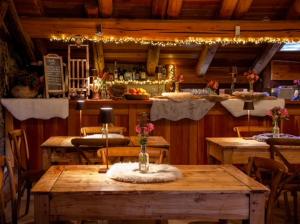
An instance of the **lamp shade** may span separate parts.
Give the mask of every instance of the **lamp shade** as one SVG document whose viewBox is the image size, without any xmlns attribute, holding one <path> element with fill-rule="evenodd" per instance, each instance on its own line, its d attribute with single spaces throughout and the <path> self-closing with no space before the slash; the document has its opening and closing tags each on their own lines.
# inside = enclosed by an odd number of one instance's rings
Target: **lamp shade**
<svg viewBox="0 0 300 224">
<path fill-rule="evenodd" d="M 113 109 L 110 107 L 103 107 L 101 108 L 100 109 L 100 121 L 103 125 L 104 124 L 112 123 L 113 117 Z"/>
<path fill-rule="evenodd" d="M 243 110 L 254 110 L 254 105 L 253 101 L 245 101 L 244 103 Z"/>
<path fill-rule="evenodd" d="M 76 110 L 82 110 L 84 106 L 85 101 L 83 100 L 78 100 L 76 104 Z"/>
</svg>

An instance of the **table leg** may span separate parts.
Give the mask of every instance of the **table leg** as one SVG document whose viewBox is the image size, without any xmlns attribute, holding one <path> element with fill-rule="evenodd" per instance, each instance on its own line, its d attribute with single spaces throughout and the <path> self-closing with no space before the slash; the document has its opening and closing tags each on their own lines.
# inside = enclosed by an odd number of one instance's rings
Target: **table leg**
<svg viewBox="0 0 300 224">
<path fill-rule="evenodd" d="M 49 200 L 49 196 L 46 194 L 35 194 L 34 197 L 34 214 L 35 224 L 50 224 L 50 211 Z"/>
<path fill-rule="evenodd" d="M 250 204 L 249 219 L 250 219 L 249 223 L 252 224 L 264 224 L 265 222 L 265 194 L 263 193 L 251 193 L 250 196 Z"/>
</svg>

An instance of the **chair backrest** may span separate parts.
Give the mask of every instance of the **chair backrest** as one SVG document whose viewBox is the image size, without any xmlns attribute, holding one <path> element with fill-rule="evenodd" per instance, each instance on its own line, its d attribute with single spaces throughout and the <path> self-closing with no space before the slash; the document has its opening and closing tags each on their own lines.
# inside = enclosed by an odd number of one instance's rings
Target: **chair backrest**
<svg viewBox="0 0 300 224">
<path fill-rule="evenodd" d="M 103 133 L 102 128 L 103 127 L 97 126 L 92 126 L 90 127 L 82 127 L 81 130 L 81 134 L 84 136 L 94 134 L 99 134 Z M 125 131 L 126 133 L 126 129 L 125 127 L 113 126 L 109 126 L 108 129 L 108 133 L 124 134 Z"/>
<path fill-rule="evenodd" d="M 14 163 L 17 167 L 19 173 L 20 172 L 25 171 L 29 169 L 29 151 L 27 139 L 25 130 L 21 129 L 17 129 L 15 130 L 9 131 L 8 135 L 9 135 L 10 144 L 11 148 L 14 158 Z"/>
<path fill-rule="evenodd" d="M 254 157 L 250 157 L 248 164 L 248 172 L 247 170 L 248 175 L 252 177 L 263 184 L 268 186 L 270 189 L 270 194 L 266 203 L 267 207 L 266 218 L 266 224 L 272 223 L 272 210 L 274 205 L 280 194 L 281 184 L 285 176 L 288 171 L 288 169 L 283 163 L 267 158 Z"/>
<path fill-rule="evenodd" d="M 0 188 L 1 192 L 0 197 L 0 223 L 6 223 L 5 210 L 6 198 L 3 196 L 8 196 L 6 190 L 5 186 L 7 177 L 9 178 L 9 187 L 10 193 L 11 207 L 11 213 L 12 217 L 11 218 L 13 224 L 17 224 L 17 201 L 15 185 L 14 176 L 11 165 L 10 161 L 4 156 L 0 154 Z"/>
<path fill-rule="evenodd" d="M 249 133 L 247 134 L 254 133 L 258 133 L 262 132 L 260 133 L 267 132 L 272 132 L 272 127 L 256 126 L 237 126 L 233 128 L 234 132 L 236 132 L 238 136 L 239 137 L 243 137 L 243 134 L 241 133 Z"/>
<path fill-rule="evenodd" d="M 108 147 L 107 151 L 108 155 L 106 155 L 106 148 L 99 149 L 97 152 L 98 157 L 100 157 L 102 161 L 103 164 L 106 164 L 107 159 L 109 164 L 111 164 L 117 162 L 121 162 L 129 160 L 132 161 L 137 161 L 140 151 L 140 147 L 138 146 L 121 146 L 119 147 Z M 166 151 L 168 151 L 164 148 L 152 147 L 147 147 L 147 153 L 149 154 L 150 160 L 154 162 L 159 164 L 163 163 L 166 156 Z"/>
<path fill-rule="evenodd" d="M 284 150 L 290 149 L 299 150 L 300 150 L 300 139 L 286 138 L 271 138 L 266 141 L 270 146 L 271 156 L 272 159 L 275 159 L 275 156 L 279 157 L 282 162 L 288 167 L 289 171 L 294 172 L 295 172 L 295 166 L 292 165 L 286 157 L 285 155 L 284 157 Z M 295 155 L 290 155 L 293 156 Z"/>
<path fill-rule="evenodd" d="M 91 164 L 91 162 L 89 158 L 85 155 L 84 151 L 93 150 L 95 151 L 99 149 L 100 148 L 106 147 L 106 139 L 104 138 L 73 138 L 71 141 L 71 142 L 77 150 L 79 158 L 79 163 L 81 163 L 81 158 L 83 158 L 89 163 L 87 164 Z M 126 137 L 124 138 L 114 138 L 108 139 L 108 143 L 107 141 L 109 147 L 118 146 L 128 146 L 130 139 Z"/>
</svg>

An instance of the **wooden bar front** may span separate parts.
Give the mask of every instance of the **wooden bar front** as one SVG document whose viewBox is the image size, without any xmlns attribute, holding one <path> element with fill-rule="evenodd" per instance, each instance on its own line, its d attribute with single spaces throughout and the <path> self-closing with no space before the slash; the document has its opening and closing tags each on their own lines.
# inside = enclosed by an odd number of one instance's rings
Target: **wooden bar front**
<svg viewBox="0 0 300 224">
<path fill-rule="evenodd" d="M 237 135 L 233 131 L 233 126 L 247 125 L 247 116 L 237 118 L 233 117 L 221 104 L 217 103 L 201 120 L 195 121 L 188 119 L 184 119 L 177 121 L 161 120 L 153 122 L 155 125 L 155 129 L 152 135 L 162 135 L 170 144 L 170 157 L 169 159 L 171 164 L 205 164 L 207 160 L 206 151 L 206 137 L 231 137 Z M 29 138 L 28 140 L 31 147 L 31 152 L 32 166 L 42 168 L 42 151 L 39 147 L 49 136 L 66 135 L 74 136 L 79 135 L 80 123 L 79 112 L 76 108 L 76 101 L 70 101 L 69 106 L 69 117 L 66 119 L 55 118 L 48 120 L 29 119 L 22 122 L 14 119 L 14 128 L 20 127 L 26 128 Z M 131 136 L 136 135 L 135 128 L 139 113 L 144 111 L 149 112 L 153 101 L 146 101 L 124 100 L 114 101 L 108 100 L 104 101 L 87 100 L 82 113 L 82 126 L 97 126 L 100 106 L 112 106 L 114 110 L 114 124 L 118 126 L 123 126 L 127 128 L 127 133 L 123 134 Z M 282 132 L 296 135 L 300 135 L 300 102 L 286 102 L 286 108 L 288 109 L 290 116 L 289 120 L 283 122 L 282 127 Z M 255 117 L 251 116 L 251 125 L 271 126 L 271 119 L 267 117 Z"/>
</svg>

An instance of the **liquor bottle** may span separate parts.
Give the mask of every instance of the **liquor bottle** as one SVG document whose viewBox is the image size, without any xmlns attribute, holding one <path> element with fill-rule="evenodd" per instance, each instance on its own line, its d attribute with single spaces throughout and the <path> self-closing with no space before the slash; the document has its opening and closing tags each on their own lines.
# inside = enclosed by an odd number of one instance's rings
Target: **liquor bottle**
<svg viewBox="0 0 300 224">
<path fill-rule="evenodd" d="M 140 78 L 142 80 L 146 80 L 147 79 L 146 70 L 145 72 L 145 67 L 143 66 L 141 67 Z"/>
<path fill-rule="evenodd" d="M 118 80 L 119 79 L 119 75 L 117 66 L 117 62 L 115 60 L 114 65 L 114 80 Z"/>
</svg>

